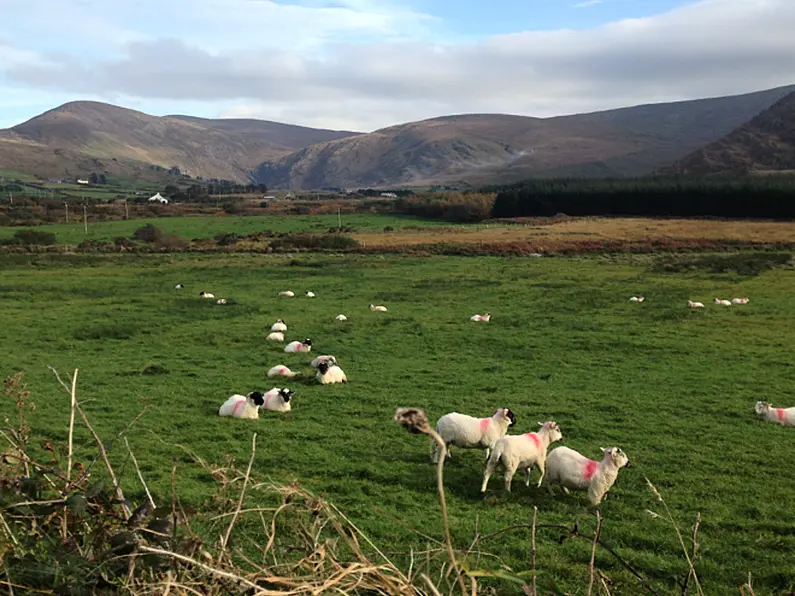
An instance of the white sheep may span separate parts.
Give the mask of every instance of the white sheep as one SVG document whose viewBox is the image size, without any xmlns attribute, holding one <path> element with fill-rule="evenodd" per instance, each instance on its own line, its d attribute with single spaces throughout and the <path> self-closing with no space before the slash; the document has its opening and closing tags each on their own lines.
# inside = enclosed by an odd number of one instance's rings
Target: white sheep
<svg viewBox="0 0 795 596">
<path fill-rule="evenodd" d="M 370 304 L 369 308 L 370 308 L 371 311 L 381 311 L 386 312 L 388 308 L 382 305 L 376 305 Z"/>
<path fill-rule="evenodd" d="M 227 304 L 227 300 L 224 298 L 220 298 L 222 299 L 218 299 L 216 302 L 217 305 L 225 305 Z"/>
<path fill-rule="evenodd" d="M 271 326 L 270 330 L 272 331 L 279 332 L 285 332 L 287 331 L 287 327 L 285 323 L 282 319 L 277 319 L 275 323 Z"/>
<path fill-rule="evenodd" d="M 313 368 L 318 368 L 319 364 L 323 362 L 328 362 L 329 364 L 336 365 L 337 361 L 336 357 L 332 355 L 320 355 L 315 358 L 310 363 Z"/>
<path fill-rule="evenodd" d="M 728 300 L 724 299 L 720 299 L 716 297 L 715 299 L 714 297 L 714 302 L 716 305 L 731 306 L 732 302 Z"/>
<path fill-rule="evenodd" d="M 785 408 L 773 408 L 771 403 L 762 401 L 758 401 L 755 406 L 755 411 L 764 421 L 777 422 L 784 426 L 791 426 L 795 427 L 795 407 Z"/>
<path fill-rule="evenodd" d="M 546 474 L 543 480 L 550 494 L 554 495 L 553 486 L 560 486 L 568 495 L 569 489 L 588 492 L 588 498 L 592 506 L 599 505 L 606 494 L 616 481 L 619 470 L 623 467 L 630 467 L 631 463 L 625 453 L 619 447 L 601 448 L 603 455 L 601 462 L 591 460 L 574 450 L 567 447 L 561 446 L 551 451 L 548 455 L 546 462 Z"/>
<path fill-rule="evenodd" d="M 203 291 L 199 293 L 200 297 L 207 299 L 212 299 L 216 297 L 211 293 L 205 292 Z"/>
<path fill-rule="evenodd" d="M 180 283 L 178 283 L 177 285 L 176 283 L 175 289 L 182 289 L 184 288 L 184 284 Z"/>
<path fill-rule="evenodd" d="M 287 366 L 279 364 L 273 367 L 267 372 L 267 377 L 286 376 L 284 377 L 292 378 L 300 374 L 296 372 L 291 371 Z"/>
<path fill-rule="evenodd" d="M 516 424 L 516 416 L 509 408 L 500 408 L 489 418 L 477 418 L 467 415 L 454 412 L 443 415 L 436 423 L 436 431 L 446 443 L 447 451 L 447 457 L 451 457 L 450 447 L 485 449 L 487 458 L 496 442 L 507 433 L 508 428 Z M 431 458 L 434 463 L 438 462 L 439 448 L 436 444 Z"/>
<path fill-rule="evenodd" d="M 688 300 L 688 306 L 691 308 L 703 308 L 706 306 L 701 302 L 695 302 L 691 300 Z"/>
<path fill-rule="evenodd" d="M 316 296 L 315 295 L 312 291 L 307 291 L 306 294 L 306 296 L 311 298 Z"/>
<path fill-rule="evenodd" d="M 750 300 L 747 298 L 734 298 L 731 300 L 732 304 L 747 304 Z"/>
<path fill-rule="evenodd" d="M 271 332 L 266 338 L 267 341 L 272 341 L 283 342 L 284 340 L 284 334 L 281 332 Z"/>
<path fill-rule="evenodd" d="M 312 340 L 309 338 L 304 339 L 306 340 L 300 341 L 293 341 L 287 344 L 284 349 L 284 352 L 288 353 L 309 352 L 311 351 Z"/>
<path fill-rule="evenodd" d="M 526 485 L 529 486 L 531 473 L 533 465 L 537 465 L 541 473 L 538 484 L 539 488 L 544 477 L 547 450 L 550 444 L 562 439 L 562 434 L 556 422 L 550 421 L 538 424 L 542 426 L 538 432 L 511 436 L 507 435 L 499 439 L 495 444 L 487 463 L 481 488 L 481 492 L 485 492 L 490 477 L 496 470 L 499 464 L 503 464 L 506 491 L 510 492 L 512 479 L 517 470 L 523 469 L 527 471 Z"/>
<path fill-rule="evenodd" d="M 470 317 L 470 321 L 489 322 L 490 320 L 490 313 L 488 312 L 487 311 L 484 315 L 476 314 Z"/>
<path fill-rule="evenodd" d="M 254 391 L 245 396 L 237 394 L 230 396 L 219 409 L 218 416 L 229 416 L 237 418 L 256 419 L 259 417 L 259 408 L 263 406 L 265 402 L 263 394 L 257 391 Z"/>
<path fill-rule="evenodd" d="M 335 318 L 335 320 L 340 321 L 346 321 L 347 319 L 347 317 L 343 314 L 338 314 Z"/>
<path fill-rule="evenodd" d="M 295 295 L 293 291 L 287 290 L 288 291 L 283 291 L 279 292 L 279 295 L 281 295 L 289 297 L 294 297 Z"/>
<path fill-rule="evenodd" d="M 328 361 L 323 361 L 318 364 L 316 377 L 321 384 L 347 383 L 347 377 L 342 369 L 335 364 L 333 364 Z"/>
<path fill-rule="evenodd" d="M 630 302 L 634 302 L 641 303 L 645 300 L 645 297 L 641 296 L 634 296 L 629 299 Z"/>
<path fill-rule="evenodd" d="M 264 400 L 263 409 L 280 412 L 286 412 L 291 410 L 291 399 L 295 392 L 287 388 L 273 388 L 264 394 Z"/>
</svg>

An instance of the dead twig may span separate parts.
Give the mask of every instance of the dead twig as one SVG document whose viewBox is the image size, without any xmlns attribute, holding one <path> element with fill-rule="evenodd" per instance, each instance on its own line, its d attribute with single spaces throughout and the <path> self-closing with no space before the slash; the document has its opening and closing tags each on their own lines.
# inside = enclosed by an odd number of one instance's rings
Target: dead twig
<svg viewBox="0 0 795 596">
<path fill-rule="evenodd" d="M 255 432 L 252 437 L 252 450 L 251 455 L 245 475 L 243 484 L 235 512 L 224 536 L 221 543 L 221 551 L 219 554 L 219 560 L 221 555 L 225 554 L 228 541 L 235 523 L 240 513 L 246 493 L 246 489 L 249 481 L 252 467 L 256 452 L 256 441 L 257 433 Z"/>
<path fill-rule="evenodd" d="M 135 468 L 140 481 L 146 493 L 149 502 L 152 507 L 152 510 L 156 509 L 156 505 L 153 499 L 146 483 L 141 472 L 136 459 L 130 447 L 129 442 L 126 436 L 124 436 L 123 439 L 132 461 Z"/>
</svg>

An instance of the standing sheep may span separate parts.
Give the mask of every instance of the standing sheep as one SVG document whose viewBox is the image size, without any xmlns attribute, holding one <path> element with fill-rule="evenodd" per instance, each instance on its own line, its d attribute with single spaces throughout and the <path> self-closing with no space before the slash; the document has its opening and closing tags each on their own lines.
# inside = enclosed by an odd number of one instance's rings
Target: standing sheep
<svg viewBox="0 0 795 596">
<path fill-rule="evenodd" d="M 762 401 L 758 401 L 755 406 L 755 411 L 763 420 L 771 422 L 777 422 L 784 426 L 791 426 L 795 427 L 795 407 L 785 408 L 773 408 L 771 403 Z"/>
<path fill-rule="evenodd" d="M 481 492 L 485 492 L 490 478 L 496 470 L 499 464 L 503 464 L 506 491 L 510 492 L 512 479 L 517 470 L 526 469 L 527 473 L 526 485 L 529 486 L 531 473 L 533 465 L 537 465 L 541 473 L 538 484 L 539 488 L 544 478 L 546 457 L 547 450 L 550 444 L 562 439 L 562 434 L 556 422 L 550 421 L 541 424 L 541 429 L 536 433 L 527 433 L 522 435 L 504 436 L 496 442 L 487 463 L 481 488 Z"/>
<path fill-rule="evenodd" d="M 281 412 L 286 412 L 291 410 L 291 399 L 295 392 L 287 388 L 273 388 L 264 394 L 264 403 L 262 407 L 267 410 Z"/>
<path fill-rule="evenodd" d="M 230 396 L 219 409 L 218 416 L 229 416 L 237 418 L 254 419 L 258 419 L 259 408 L 263 406 L 265 402 L 263 394 L 257 391 L 254 391 L 245 396 L 237 394 Z"/>
<path fill-rule="evenodd" d="M 592 461 L 576 451 L 567 447 L 561 446 L 551 451 L 547 458 L 544 482 L 550 494 L 554 495 L 553 486 L 558 485 L 568 494 L 569 489 L 588 492 L 588 498 L 592 506 L 599 505 L 606 494 L 616 481 L 619 470 L 623 467 L 630 467 L 631 463 L 625 453 L 619 447 L 601 448 L 603 458 L 600 462 Z"/>
<path fill-rule="evenodd" d="M 287 344 L 284 349 L 284 352 L 288 353 L 309 352 L 311 351 L 312 341 L 309 337 L 302 341 L 293 341 Z"/>
<path fill-rule="evenodd" d="M 343 370 L 336 365 L 331 363 L 328 361 L 323 361 L 318 364 L 316 377 L 321 384 L 347 383 L 347 378 Z"/>
<path fill-rule="evenodd" d="M 488 458 L 495 443 L 507 433 L 508 428 L 516 424 L 516 416 L 509 408 L 500 408 L 489 418 L 477 418 L 455 412 L 449 413 L 440 417 L 436 424 L 436 430 L 447 445 L 447 457 L 451 457 L 450 449 L 452 445 L 462 448 L 469 448 L 486 449 L 486 457 Z M 431 458 L 434 463 L 438 462 L 439 448 L 436 444 Z"/>
</svg>

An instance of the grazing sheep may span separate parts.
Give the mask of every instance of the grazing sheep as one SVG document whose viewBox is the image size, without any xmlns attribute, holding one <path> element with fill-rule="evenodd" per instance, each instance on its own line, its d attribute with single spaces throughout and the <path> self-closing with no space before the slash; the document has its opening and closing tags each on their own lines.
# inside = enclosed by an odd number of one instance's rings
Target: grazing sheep
<svg viewBox="0 0 795 596">
<path fill-rule="evenodd" d="M 254 419 L 258 418 L 259 408 L 263 406 L 265 402 L 263 394 L 257 391 L 254 391 L 245 396 L 237 394 L 230 396 L 219 409 L 218 416 L 229 416 L 237 418 Z"/>
<path fill-rule="evenodd" d="M 784 426 L 791 426 L 795 427 L 795 407 L 785 408 L 773 408 L 771 403 L 762 401 L 758 401 L 755 406 L 755 411 L 764 421 L 777 422 Z"/>
<path fill-rule="evenodd" d="M 484 315 L 476 314 L 471 317 L 470 318 L 471 321 L 488 322 L 490 321 L 490 313 L 486 312 Z"/>
<path fill-rule="evenodd" d="M 347 378 L 343 370 L 335 364 L 333 364 L 326 360 L 319 363 L 317 370 L 316 378 L 320 381 L 321 384 L 347 383 Z"/>
<path fill-rule="evenodd" d="M 537 465 L 541 473 L 538 484 L 539 488 L 544 477 L 547 450 L 550 444 L 562 439 L 562 434 L 556 422 L 550 421 L 539 424 L 542 428 L 536 433 L 527 433 L 522 435 L 504 436 L 496 442 L 487 463 L 481 488 L 481 492 L 485 492 L 489 479 L 501 462 L 505 470 L 505 488 L 510 493 L 512 478 L 517 470 L 526 469 L 527 473 L 526 485 L 529 486 L 531 473 L 533 465 Z"/>
<path fill-rule="evenodd" d="M 312 291 L 307 291 L 306 294 L 306 296 L 311 298 L 316 296 L 315 295 Z"/>
<path fill-rule="evenodd" d="M 287 388 L 273 388 L 264 394 L 264 402 L 263 409 L 280 412 L 286 412 L 291 410 L 291 405 L 290 401 L 295 392 Z"/>
<path fill-rule="evenodd" d="M 750 300 L 747 298 L 734 298 L 731 300 L 732 304 L 747 304 Z"/>
<path fill-rule="evenodd" d="M 696 302 L 689 300 L 688 301 L 688 306 L 691 308 L 704 308 L 705 306 L 704 304 L 700 302 Z"/>
<path fill-rule="evenodd" d="M 216 304 L 220 305 L 224 305 L 227 304 L 227 300 L 225 298 L 221 298 L 216 301 Z"/>
<path fill-rule="evenodd" d="M 388 308 L 382 305 L 376 305 L 370 304 L 369 308 L 370 308 L 371 311 L 381 311 L 386 312 Z"/>
<path fill-rule="evenodd" d="M 271 332 L 266 338 L 267 341 L 274 341 L 283 342 L 284 340 L 284 334 L 281 332 Z"/>
<path fill-rule="evenodd" d="M 293 341 L 289 343 L 285 346 L 284 351 L 287 353 L 310 352 L 312 343 L 311 338 L 307 338 L 302 341 Z"/>
<path fill-rule="evenodd" d="M 547 457 L 544 481 L 550 495 L 554 495 L 553 486 L 558 485 L 568 494 L 569 489 L 588 492 L 588 498 L 592 506 L 599 505 L 616 480 L 620 469 L 625 466 L 630 468 L 631 464 L 625 453 L 619 447 L 601 448 L 603 458 L 600 462 L 592 461 L 576 451 L 567 447 L 561 446 L 551 451 Z"/>
<path fill-rule="evenodd" d="M 277 319 L 277 321 L 271 326 L 270 330 L 273 331 L 281 332 L 285 332 L 287 331 L 287 327 L 285 323 L 282 319 Z"/>
<path fill-rule="evenodd" d="M 288 291 L 283 291 L 279 292 L 279 295 L 281 295 L 289 297 L 293 297 L 295 296 L 294 292 L 287 290 Z"/>
<path fill-rule="evenodd" d="M 335 318 L 335 320 L 340 321 L 346 321 L 347 319 L 347 317 L 343 314 L 338 314 Z"/>
<path fill-rule="evenodd" d="M 517 418 L 509 408 L 500 408 L 489 418 L 477 418 L 455 412 L 446 414 L 439 418 L 436 424 L 436 430 L 447 445 L 447 457 L 451 457 L 450 449 L 452 445 L 462 448 L 486 449 L 486 458 L 488 458 L 495 443 L 507 433 L 508 427 L 515 425 Z M 436 464 L 439 456 L 439 446 L 435 445 L 431 460 Z"/>
<path fill-rule="evenodd" d="M 212 299 L 215 298 L 213 294 L 202 291 L 202 292 L 199 293 L 200 297 L 208 299 Z"/>
<path fill-rule="evenodd" d="M 291 371 L 287 366 L 279 364 L 273 367 L 267 372 L 267 377 L 286 376 L 284 377 L 292 378 L 301 373 Z"/>
<path fill-rule="evenodd" d="M 313 368 L 318 368 L 319 364 L 323 362 L 327 362 L 332 365 L 336 365 L 337 361 L 336 357 L 332 355 L 320 355 L 315 358 L 310 363 Z"/>
<path fill-rule="evenodd" d="M 634 296 L 630 298 L 629 301 L 634 302 L 642 303 L 645 299 L 645 297 L 641 296 Z"/>
<path fill-rule="evenodd" d="M 175 289 L 182 289 L 184 288 L 184 284 L 180 283 L 178 283 L 175 287 Z"/>
<path fill-rule="evenodd" d="M 718 297 L 714 298 L 714 302 L 716 305 L 731 306 L 732 302 L 728 300 L 723 299 L 719 299 Z"/>
</svg>

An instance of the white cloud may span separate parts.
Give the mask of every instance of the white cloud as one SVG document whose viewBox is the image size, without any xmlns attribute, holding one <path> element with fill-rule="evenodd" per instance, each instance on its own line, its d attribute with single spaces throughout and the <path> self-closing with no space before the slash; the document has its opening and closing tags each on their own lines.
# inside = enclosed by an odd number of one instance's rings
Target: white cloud
<svg viewBox="0 0 795 596">
<path fill-rule="evenodd" d="M 75 53 L 46 55 L 47 64 L 0 60 L 0 73 L 18 85 L 109 97 L 118 95 L 165 101 L 201 102 L 225 116 L 245 116 L 334 128 L 364 130 L 447 113 L 500 112 L 545 116 L 654 102 L 746 92 L 795 82 L 795 3 L 791 0 L 701 0 L 661 15 L 619 21 L 589 30 L 531 31 L 491 37 L 474 43 L 435 43 L 429 40 L 434 22 L 420 13 L 370 0 L 303 0 L 302 4 L 283 5 L 265 0 L 143 0 L 140 10 L 158 10 L 179 22 L 179 41 L 157 26 L 145 38 L 125 41 L 123 51 L 89 58 Z M 193 29 L 190 35 L 181 34 L 186 26 Z M 100 0 L 83 0 L 97 7 Z"/>
</svg>

